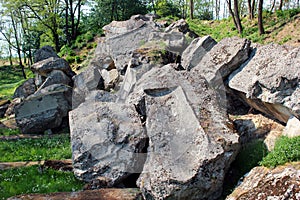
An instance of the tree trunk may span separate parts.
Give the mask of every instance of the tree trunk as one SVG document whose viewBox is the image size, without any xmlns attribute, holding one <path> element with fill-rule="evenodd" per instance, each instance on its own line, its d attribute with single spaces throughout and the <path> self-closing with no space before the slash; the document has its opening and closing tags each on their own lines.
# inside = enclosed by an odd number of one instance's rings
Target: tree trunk
<svg viewBox="0 0 300 200">
<path fill-rule="evenodd" d="M 272 13 L 275 7 L 276 0 L 273 0 L 272 7 L 271 5 L 270 12 Z"/>
<path fill-rule="evenodd" d="M 255 0 L 248 0 L 248 5 L 249 19 L 252 20 L 254 19 L 255 3 Z"/>
<path fill-rule="evenodd" d="M 192 0 L 190 0 L 190 19 L 193 19 L 194 17 L 194 1 Z"/>
<path fill-rule="evenodd" d="M 258 22 L 259 34 L 261 35 L 265 33 L 263 25 L 262 13 L 263 7 L 263 0 L 259 0 L 258 5 Z"/>
<path fill-rule="evenodd" d="M 69 3 L 68 1 L 70 0 L 65 0 L 66 7 L 65 10 L 65 32 L 66 36 L 67 44 L 70 44 L 71 42 L 71 40 L 69 32 Z"/>
<path fill-rule="evenodd" d="M 282 10 L 283 4 L 283 0 L 280 0 L 279 8 L 277 9 Z"/>
<path fill-rule="evenodd" d="M 238 0 L 234 0 L 234 14 L 236 21 L 237 27 L 239 34 L 242 34 L 243 29 L 241 23 L 239 12 L 238 5 Z"/>
<path fill-rule="evenodd" d="M 8 46 L 9 54 L 9 58 L 10 66 L 13 66 L 12 55 L 12 49 L 10 43 Z"/>
<path fill-rule="evenodd" d="M 230 14 L 233 19 L 235 27 L 238 29 L 238 26 L 236 21 L 235 16 L 233 12 L 231 4 L 231 0 L 225 0 L 227 1 L 228 9 Z"/>
<path fill-rule="evenodd" d="M 14 30 L 14 35 L 16 43 L 17 51 L 19 62 L 19 66 L 21 67 L 22 73 L 22 74 L 25 80 L 27 78 L 26 75 L 23 63 L 22 62 L 22 58 L 20 46 L 18 34 L 18 30 L 17 25 L 14 18 L 14 13 L 11 13 L 11 16 L 12 26 Z"/>
<path fill-rule="evenodd" d="M 79 26 L 81 18 L 81 0 L 78 0 L 77 9 L 77 20 L 75 29 L 75 33 L 74 34 L 76 39 L 78 32 Z"/>
</svg>

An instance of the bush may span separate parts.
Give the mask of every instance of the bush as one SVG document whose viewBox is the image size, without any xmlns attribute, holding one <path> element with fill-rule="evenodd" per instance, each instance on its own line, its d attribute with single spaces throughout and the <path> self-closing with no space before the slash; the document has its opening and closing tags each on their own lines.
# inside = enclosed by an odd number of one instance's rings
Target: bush
<svg viewBox="0 0 300 200">
<path fill-rule="evenodd" d="M 294 138 L 290 138 L 283 136 L 276 141 L 275 145 L 274 150 L 269 153 L 260 163 L 260 165 L 267 167 L 276 167 L 276 166 L 284 164 L 288 162 L 296 161 L 300 161 L 300 136 Z"/>
<path fill-rule="evenodd" d="M 66 60 L 70 65 L 70 63 L 74 63 L 75 59 L 75 57 L 73 56 L 67 55 L 65 59 L 66 59 Z"/>
</svg>

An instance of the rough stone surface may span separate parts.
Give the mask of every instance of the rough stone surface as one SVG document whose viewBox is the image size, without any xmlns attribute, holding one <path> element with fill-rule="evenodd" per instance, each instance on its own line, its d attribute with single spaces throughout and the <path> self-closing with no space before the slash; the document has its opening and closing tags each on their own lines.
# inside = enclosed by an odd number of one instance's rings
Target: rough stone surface
<svg viewBox="0 0 300 200">
<path fill-rule="evenodd" d="M 133 15 L 129 20 L 125 21 L 114 21 L 107 25 L 103 27 L 103 29 L 107 37 L 111 37 L 116 35 L 120 35 L 131 31 L 136 29 L 140 28 L 146 24 L 146 21 L 152 21 L 150 17 L 142 15 Z"/>
<path fill-rule="evenodd" d="M 55 52 L 53 48 L 50 46 L 47 45 L 41 48 L 42 49 L 37 50 L 34 56 L 34 61 L 35 63 L 49 58 L 52 57 L 58 58 L 58 56 Z"/>
<path fill-rule="evenodd" d="M 182 55 L 182 59 L 181 64 L 183 68 L 189 70 L 195 67 L 200 62 L 207 52 L 209 52 L 217 43 L 214 39 L 209 36 L 204 36 L 206 37 L 198 38 L 194 39 L 191 43 L 185 50 Z"/>
<path fill-rule="evenodd" d="M 14 93 L 13 98 L 25 98 L 32 94 L 36 91 L 36 87 L 34 78 L 29 78 L 29 79 L 25 81 L 22 85 L 17 88 Z"/>
<path fill-rule="evenodd" d="M 283 132 L 283 135 L 290 137 L 295 137 L 300 136 L 300 123 L 299 119 L 295 118 L 297 117 L 294 117 L 294 116 L 289 119 Z"/>
<path fill-rule="evenodd" d="M 58 70 L 62 71 L 68 76 L 71 78 L 72 77 L 75 75 L 67 61 L 65 59 L 61 58 L 50 57 L 50 58 L 40 61 L 32 65 L 31 68 L 34 72 L 36 72 L 42 76 L 46 77 L 54 70 Z"/>
<path fill-rule="evenodd" d="M 199 36 L 194 32 L 189 29 L 189 25 L 188 24 L 184 19 L 181 19 L 169 25 L 165 30 L 165 32 L 172 32 L 176 31 L 177 32 L 181 32 L 186 35 L 192 38 L 195 38 Z"/>
<path fill-rule="evenodd" d="M 98 190 L 88 190 L 76 192 L 53 193 L 51 194 L 36 194 L 22 195 L 14 197 L 9 198 L 8 200 L 63 200 L 96 200 L 142 200 L 141 192 L 139 190 L 135 189 L 102 189 Z"/>
<path fill-rule="evenodd" d="M 300 116 L 300 91 L 299 87 L 300 73 L 300 48 L 291 49 L 289 47 L 272 44 L 264 46 L 260 46 L 255 49 L 254 55 L 250 61 L 240 68 L 231 76 L 229 84 L 231 88 L 241 92 L 241 95 L 247 103 L 256 109 L 261 111 L 285 123 L 287 122 L 289 118 L 293 115 L 299 118 Z"/>
<path fill-rule="evenodd" d="M 117 69 L 113 69 L 108 71 L 106 69 L 102 69 L 104 70 L 101 70 L 101 75 L 104 80 L 104 83 L 105 89 L 109 91 L 109 90 L 114 88 L 117 84 L 120 76 L 118 71 Z"/>
<path fill-rule="evenodd" d="M 16 120 L 18 126 L 24 134 L 35 133 L 41 133 L 49 129 L 56 128 L 60 126 L 64 117 L 68 116 L 68 112 L 71 108 L 71 99 L 70 101 L 71 93 L 71 88 L 64 85 L 55 84 L 47 87 L 34 94 L 30 96 L 26 99 L 19 105 L 15 108 Z"/>
<path fill-rule="evenodd" d="M 73 76 L 74 84 L 72 98 L 73 99 L 72 103 L 72 108 L 74 109 L 78 107 L 85 99 L 89 94 L 91 91 L 96 90 L 105 89 L 104 82 L 104 81 L 101 75 L 101 70 L 100 66 L 90 65 L 86 70 L 79 74 L 74 77 Z"/>
<path fill-rule="evenodd" d="M 155 46 L 150 46 L 143 48 L 137 49 L 133 54 L 131 59 L 128 64 L 128 67 L 125 74 L 124 79 L 117 94 L 118 97 L 117 102 L 124 102 L 128 96 L 133 90 L 137 81 L 141 79 L 144 74 L 153 68 L 159 68 L 165 65 L 171 63 L 175 63 L 179 57 L 177 55 L 164 49 L 159 49 Z M 178 66 L 173 65 L 175 69 Z"/>
<path fill-rule="evenodd" d="M 259 200 L 295 199 L 300 199 L 300 162 L 296 163 L 292 163 L 277 167 L 274 169 L 270 169 L 263 167 L 257 167 L 251 170 L 250 172 L 239 186 L 235 189 L 231 195 L 226 198 L 226 200 L 245 200 L 243 199 L 252 200 Z"/>
<path fill-rule="evenodd" d="M 145 74 L 138 82 L 134 90 L 128 97 L 127 102 L 136 106 L 140 114 L 146 117 L 146 128 L 149 141 L 148 156 L 142 173 L 137 183 L 146 199 L 217 199 L 222 190 L 222 182 L 227 169 L 238 148 L 238 135 L 231 133 L 225 124 L 226 119 L 218 105 L 215 94 L 208 86 L 204 78 L 197 76 L 191 76 L 187 74 L 176 71 L 170 64 L 161 68 L 154 68 Z"/>
<path fill-rule="evenodd" d="M 58 84 L 69 85 L 71 83 L 71 79 L 62 71 L 58 70 L 54 70 L 50 72 L 50 73 L 43 83 L 39 88 L 39 90 L 43 89 L 44 88 L 54 84 Z"/>
<path fill-rule="evenodd" d="M 220 83 L 223 84 L 223 80 L 228 76 L 235 70 L 243 63 L 248 59 L 250 50 L 250 41 L 246 39 L 242 39 L 237 37 L 230 38 L 226 38 L 222 40 L 209 51 L 202 59 L 198 65 L 191 70 L 191 72 L 196 73 L 202 74 L 206 78 L 208 82 L 214 86 L 218 87 Z"/>
<path fill-rule="evenodd" d="M 77 108 L 69 113 L 72 149 L 73 155 L 74 174 L 81 179 L 88 182 L 100 177 L 105 177 L 107 186 L 112 186 L 120 184 L 132 173 L 137 173 L 141 171 L 141 166 L 143 166 L 145 155 L 141 154 L 146 142 L 144 131 L 138 115 L 135 111 L 134 106 L 129 106 L 122 104 L 117 104 L 109 102 L 95 102 L 92 98 L 91 101 L 87 101 L 83 103 Z"/>
<path fill-rule="evenodd" d="M 149 33 L 153 31 L 153 27 L 150 25 L 145 25 L 138 29 L 133 30 L 127 33 L 108 38 L 106 42 L 109 47 L 111 55 L 114 61 L 115 65 L 119 72 L 120 71 L 124 71 L 125 68 L 130 60 L 131 54 L 133 51 L 143 45 L 143 43 L 147 42 L 148 40 L 147 35 L 148 37 Z"/>
<path fill-rule="evenodd" d="M 7 117 L 8 117 L 15 114 L 15 107 L 19 105 L 21 102 L 22 101 L 21 98 L 16 98 L 12 100 L 7 109 L 4 116 Z"/>
<path fill-rule="evenodd" d="M 9 106 L 10 102 L 9 100 L 0 100 L 0 118 L 3 118 Z"/>
</svg>

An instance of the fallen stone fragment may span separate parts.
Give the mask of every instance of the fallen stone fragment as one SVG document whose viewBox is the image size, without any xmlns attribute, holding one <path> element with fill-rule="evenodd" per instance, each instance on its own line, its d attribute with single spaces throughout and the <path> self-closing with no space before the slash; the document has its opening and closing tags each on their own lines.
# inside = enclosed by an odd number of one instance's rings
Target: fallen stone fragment
<svg viewBox="0 0 300 200">
<path fill-rule="evenodd" d="M 270 169 L 263 167 L 256 167 L 250 171 L 248 175 L 244 179 L 242 183 L 234 190 L 232 194 L 227 197 L 226 200 L 245 200 L 243 199 L 252 200 L 280 199 L 300 199 L 300 162 L 295 162 L 297 163 L 292 163 L 281 166 L 279 166 L 274 169 Z"/>
<path fill-rule="evenodd" d="M 254 51 L 254 56 L 240 68 L 230 76 L 229 87 L 239 92 L 239 95 L 252 107 L 277 119 L 282 122 L 286 123 L 291 116 L 300 117 L 300 91 L 299 87 L 300 77 L 300 48 L 294 48 L 273 44 L 269 44 L 271 45 L 259 46 Z"/>
<path fill-rule="evenodd" d="M 108 189 L 92 190 L 88 190 L 76 192 L 65 192 L 61 193 L 43 194 L 36 194 L 22 195 L 14 197 L 8 198 L 8 200 L 142 200 L 141 192 L 136 189 L 132 189 L 128 188 L 130 189 Z"/>
</svg>

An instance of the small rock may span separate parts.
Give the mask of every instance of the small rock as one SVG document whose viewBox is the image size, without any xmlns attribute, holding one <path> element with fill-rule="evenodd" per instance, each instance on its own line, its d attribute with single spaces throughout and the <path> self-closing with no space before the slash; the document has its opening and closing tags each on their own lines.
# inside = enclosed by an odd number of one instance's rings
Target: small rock
<svg viewBox="0 0 300 200">
<path fill-rule="evenodd" d="M 16 98 L 12 100 L 7 109 L 5 113 L 5 117 L 8 117 L 15 114 L 15 107 L 19 105 L 22 101 L 21 98 Z"/>
<path fill-rule="evenodd" d="M 35 92 L 36 91 L 36 87 L 34 78 L 29 78 L 31 79 L 26 80 L 23 84 L 16 89 L 14 93 L 13 98 L 25 98 L 29 96 Z"/>
<path fill-rule="evenodd" d="M 290 137 L 295 137 L 300 136 L 300 123 L 299 119 L 295 118 L 297 117 L 292 116 L 288 121 L 285 128 L 283 132 L 283 135 Z"/>
<path fill-rule="evenodd" d="M 39 88 L 39 90 L 40 90 L 51 85 L 56 84 L 60 84 L 69 85 L 71 83 L 71 79 L 62 71 L 58 70 L 53 70 L 48 76 L 43 83 Z"/>
<path fill-rule="evenodd" d="M 10 101 L 8 100 L 0 100 L 0 118 L 3 118 L 10 104 Z"/>
</svg>

